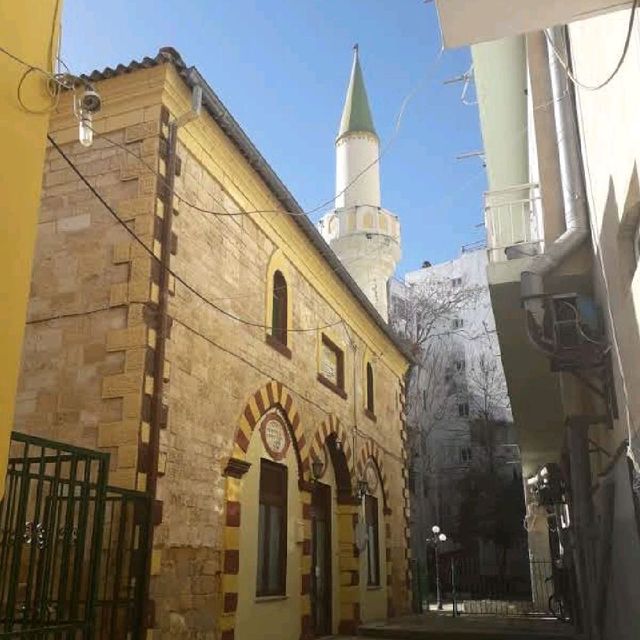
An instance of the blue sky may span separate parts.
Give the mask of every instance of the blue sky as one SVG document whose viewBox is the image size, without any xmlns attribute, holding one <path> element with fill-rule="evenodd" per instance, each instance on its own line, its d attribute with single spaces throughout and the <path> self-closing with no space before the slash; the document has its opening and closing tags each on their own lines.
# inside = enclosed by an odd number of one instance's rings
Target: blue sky
<svg viewBox="0 0 640 640">
<path fill-rule="evenodd" d="M 383 144 L 392 136 L 399 107 L 408 93 L 415 92 L 405 111 L 399 132 L 381 161 L 382 205 L 400 216 L 403 236 L 403 258 L 397 273 L 418 268 L 422 261 L 440 262 L 457 256 L 461 245 L 481 238 L 482 204 L 485 177 L 479 158 L 456 161 L 456 155 L 481 149 L 477 108 L 461 104 L 461 85 L 443 85 L 443 80 L 462 74 L 471 64 L 468 50 L 446 51 L 439 60 L 440 36 L 434 3 L 413 0 L 109 0 L 107 7 L 88 0 L 66 0 L 64 9 L 62 58 L 76 74 L 155 54 L 160 46 L 173 45 L 189 65 L 196 65 L 303 207 L 308 210 L 329 199 L 334 193 L 334 142 L 350 69 L 353 43 L 359 42 L 363 71 L 376 127 Z"/>
</svg>

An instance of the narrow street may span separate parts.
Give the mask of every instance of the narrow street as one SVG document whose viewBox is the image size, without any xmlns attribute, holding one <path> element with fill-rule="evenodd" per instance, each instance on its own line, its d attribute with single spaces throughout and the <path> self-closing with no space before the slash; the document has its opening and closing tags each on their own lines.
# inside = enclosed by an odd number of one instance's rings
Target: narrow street
<svg viewBox="0 0 640 640">
<path fill-rule="evenodd" d="M 353 640 L 357 638 L 377 638 L 385 640 L 562 640 L 576 637 L 572 626 L 556 620 L 536 617 L 523 617 L 470 616 L 453 618 L 447 615 L 433 613 L 403 617 L 387 622 L 365 624 L 360 629 L 358 636 L 332 636 L 341 640 Z"/>
</svg>

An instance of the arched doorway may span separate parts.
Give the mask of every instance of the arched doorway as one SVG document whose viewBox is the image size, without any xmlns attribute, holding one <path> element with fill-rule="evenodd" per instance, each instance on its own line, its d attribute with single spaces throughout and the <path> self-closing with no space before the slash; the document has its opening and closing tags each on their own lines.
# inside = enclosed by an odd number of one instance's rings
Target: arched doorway
<svg viewBox="0 0 640 640">
<path fill-rule="evenodd" d="M 354 533 L 358 510 L 358 502 L 353 496 L 353 463 L 349 436 L 335 416 L 331 416 L 318 427 L 310 449 L 310 460 L 314 481 L 312 485 L 312 536 L 311 540 L 312 556 L 311 588 L 312 633 L 315 637 L 337 633 L 354 633 L 359 621 L 359 604 L 356 595 L 359 583 L 358 558 Z"/>
<path fill-rule="evenodd" d="M 222 577 L 222 609 L 220 617 L 220 640 L 233 640 L 239 637 L 279 638 L 304 636 L 305 616 L 309 617 L 309 569 L 308 550 L 310 546 L 308 527 L 310 495 L 307 490 L 308 452 L 300 417 L 291 394 L 280 383 L 270 382 L 250 397 L 242 412 L 235 434 L 232 453 L 225 470 L 226 491 Z M 282 620 L 280 628 L 270 624 L 273 619 Z"/>
</svg>

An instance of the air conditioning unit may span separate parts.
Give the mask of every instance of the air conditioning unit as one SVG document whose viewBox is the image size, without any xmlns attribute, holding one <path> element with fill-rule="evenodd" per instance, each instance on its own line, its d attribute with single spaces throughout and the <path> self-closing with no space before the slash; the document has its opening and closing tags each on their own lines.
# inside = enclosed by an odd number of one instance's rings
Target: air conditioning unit
<svg viewBox="0 0 640 640">
<path fill-rule="evenodd" d="M 543 313 L 536 318 L 533 314 L 528 314 L 529 335 L 534 342 L 550 356 L 553 371 L 589 369 L 602 366 L 609 348 L 604 338 L 604 329 L 600 310 L 593 299 L 581 294 L 571 293 L 544 296 L 541 300 Z"/>
</svg>

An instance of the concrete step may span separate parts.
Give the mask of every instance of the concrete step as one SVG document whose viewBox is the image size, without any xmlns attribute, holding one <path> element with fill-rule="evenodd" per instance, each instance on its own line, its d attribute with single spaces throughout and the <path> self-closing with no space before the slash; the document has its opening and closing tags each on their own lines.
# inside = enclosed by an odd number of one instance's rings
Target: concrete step
<svg viewBox="0 0 640 640">
<path fill-rule="evenodd" d="M 409 616 L 385 622 L 363 624 L 358 630 L 360 637 L 409 640 L 577 640 L 572 626 L 555 620 L 520 618 L 499 618 L 491 616 L 467 616 L 455 617 L 433 614 L 425 614 L 418 616 Z"/>
</svg>

